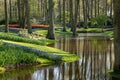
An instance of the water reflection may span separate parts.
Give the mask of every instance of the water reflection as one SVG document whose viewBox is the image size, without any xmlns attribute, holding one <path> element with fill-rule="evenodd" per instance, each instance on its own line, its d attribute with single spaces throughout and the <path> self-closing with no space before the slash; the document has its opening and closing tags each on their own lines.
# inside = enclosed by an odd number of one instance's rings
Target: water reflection
<svg viewBox="0 0 120 80">
<path fill-rule="evenodd" d="M 102 36 L 96 37 L 84 37 L 86 36 L 78 38 L 74 38 L 64 37 L 59 39 L 59 42 L 58 42 L 54 44 L 48 46 L 50 46 L 58 48 L 63 50 L 69 52 L 76 54 L 81 58 L 77 61 L 70 63 L 66 63 L 58 65 L 45 67 L 34 67 L 31 69 L 19 70 L 19 72 L 15 71 L 16 72 L 12 72 L 19 75 L 12 75 L 11 72 L 9 72 L 9 76 L 6 76 L 8 73 L 3 74 L 2 77 L 0 74 L 0 80 L 111 80 L 111 78 L 107 73 L 107 71 L 113 68 L 114 55 L 113 52 L 113 46 L 112 41 L 108 41 L 106 37 Z M 23 74 L 20 74 L 21 73 Z"/>
</svg>

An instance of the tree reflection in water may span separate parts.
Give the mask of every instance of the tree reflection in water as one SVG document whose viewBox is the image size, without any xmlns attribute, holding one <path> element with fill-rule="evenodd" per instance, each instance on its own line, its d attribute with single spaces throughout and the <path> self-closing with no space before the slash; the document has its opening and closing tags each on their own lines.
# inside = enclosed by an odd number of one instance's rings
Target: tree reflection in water
<svg viewBox="0 0 120 80">
<path fill-rule="evenodd" d="M 53 67 L 48 70 L 51 70 L 52 68 L 53 72 L 53 73 L 50 71 L 48 72 L 51 73 L 49 77 L 50 80 L 110 80 L 111 78 L 107 73 L 108 70 L 112 69 L 113 65 L 113 60 L 114 62 L 113 56 L 114 58 L 113 50 L 113 46 L 112 41 L 107 41 L 107 38 L 105 37 L 84 37 L 82 38 L 60 38 L 60 40 L 59 42 L 54 44 L 55 45 L 48 45 L 50 46 L 58 48 L 63 50 L 66 51 L 79 55 L 81 58 L 77 61 L 71 63 L 67 63 L 63 64 L 60 66 Z M 42 73 L 38 73 L 39 75 Z M 57 71 L 56 69 L 57 67 Z"/>
</svg>

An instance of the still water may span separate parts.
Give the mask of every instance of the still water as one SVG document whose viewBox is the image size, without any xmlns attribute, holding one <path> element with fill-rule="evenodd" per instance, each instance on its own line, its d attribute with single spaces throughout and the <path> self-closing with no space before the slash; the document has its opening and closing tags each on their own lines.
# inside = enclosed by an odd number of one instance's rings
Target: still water
<svg viewBox="0 0 120 80">
<path fill-rule="evenodd" d="M 47 66 L 38 66 L 22 68 L 16 69 L 9 72 L 5 72 L 4 74 L 0 74 L 0 80 L 112 80 L 110 76 L 108 75 L 107 71 L 111 70 L 113 67 L 114 58 L 113 47 L 113 42 L 108 39 L 108 37 L 104 36 L 100 34 L 101 35 L 92 36 L 92 34 L 90 35 L 81 35 L 81 37 L 74 38 L 72 37 L 59 37 L 58 39 L 59 41 L 53 44 L 47 46 L 49 46 L 54 47 L 71 53 L 80 56 L 80 59 L 74 62 L 69 63 L 65 63 L 57 65 Z"/>
</svg>

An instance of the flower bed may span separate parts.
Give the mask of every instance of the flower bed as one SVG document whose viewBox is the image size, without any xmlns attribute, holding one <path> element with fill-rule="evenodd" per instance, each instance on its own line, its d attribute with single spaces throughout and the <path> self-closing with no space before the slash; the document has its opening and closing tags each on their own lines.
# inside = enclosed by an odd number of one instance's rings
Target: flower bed
<svg viewBox="0 0 120 80">
<path fill-rule="evenodd" d="M 50 26 L 46 25 L 40 25 L 36 23 L 32 23 L 32 28 L 48 28 Z M 19 27 L 19 24 L 9 24 L 9 27 Z M 27 26 L 27 24 L 24 25 Z"/>
</svg>

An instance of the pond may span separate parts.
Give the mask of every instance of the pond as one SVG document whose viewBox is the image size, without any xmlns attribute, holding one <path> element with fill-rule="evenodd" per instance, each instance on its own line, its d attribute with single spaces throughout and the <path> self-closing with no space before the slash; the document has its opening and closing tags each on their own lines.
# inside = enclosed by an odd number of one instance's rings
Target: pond
<svg viewBox="0 0 120 80">
<path fill-rule="evenodd" d="M 80 56 L 80 59 L 74 62 L 68 63 L 64 63 L 55 65 L 47 66 L 36 66 L 32 67 L 20 68 L 7 72 L 3 73 L 5 74 L 0 74 L 0 80 L 112 80 L 110 76 L 108 75 L 107 71 L 111 70 L 113 67 L 114 59 L 113 46 L 113 42 L 109 40 L 110 39 L 106 36 L 101 35 L 103 34 L 81 34 L 81 36 L 76 38 L 72 37 L 59 37 L 58 39 L 59 41 L 53 44 L 47 46 L 49 46 L 54 47 L 71 53 Z"/>
</svg>

